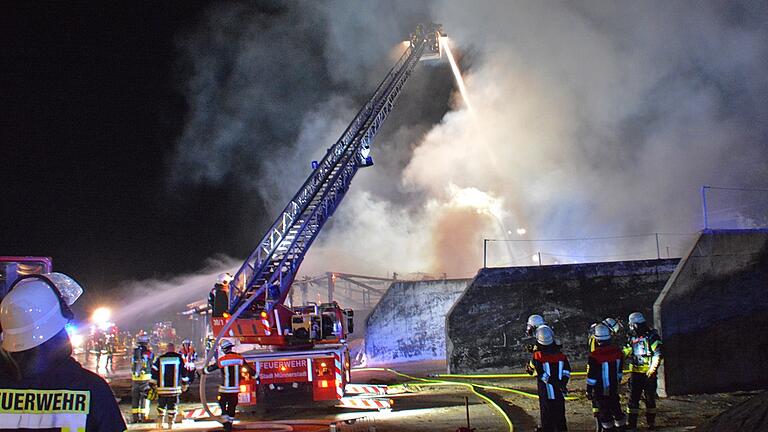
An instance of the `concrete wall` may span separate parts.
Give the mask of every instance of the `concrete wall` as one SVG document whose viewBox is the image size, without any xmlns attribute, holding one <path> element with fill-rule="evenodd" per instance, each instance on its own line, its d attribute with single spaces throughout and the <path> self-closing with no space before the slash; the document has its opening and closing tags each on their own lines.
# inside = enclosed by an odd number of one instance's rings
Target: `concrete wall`
<svg viewBox="0 0 768 432">
<path fill-rule="evenodd" d="M 399 363 L 419 361 L 445 361 L 445 315 L 470 282 L 467 278 L 458 280 L 408 281 L 393 283 L 376 306 L 368 318 L 365 345 L 365 352 L 369 366 L 384 365 L 391 365 Z"/>
<path fill-rule="evenodd" d="M 524 349 L 524 345 L 530 342 L 523 337 L 527 318 L 532 313 L 543 314 L 561 342 L 567 355 L 574 363 L 586 358 L 587 344 L 587 331 L 590 324 L 607 316 L 625 318 L 633 311 L 638 310 L 650 314 L 653 302 L 674 270 L 678 260 L 667 259 L 549 266 L 482 269 L 448 314 L 447 331 L 448 366 L 451 373 L 506 371 L 519 370 L 531 356 Z M 576 363 L 573 368 L 584 369 Z"/>
<path fill-rule="evenodd" d="M 665 359 L 664 369 L 660 373 L 660 393 L 671 395 L 746 390 L 768 387 L 768 370 L 765 366 L 765 350 L 768 345 L 768 250 L 768 230 L 720 230 L 704 232 L 670 279 L 654 305 L 655 325 L 662 334 Z"/>
</svg>

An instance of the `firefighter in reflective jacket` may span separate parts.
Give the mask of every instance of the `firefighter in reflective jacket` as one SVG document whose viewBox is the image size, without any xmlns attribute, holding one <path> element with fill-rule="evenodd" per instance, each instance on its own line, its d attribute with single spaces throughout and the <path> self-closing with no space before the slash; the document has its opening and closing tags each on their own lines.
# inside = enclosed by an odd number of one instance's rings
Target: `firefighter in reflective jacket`
<svg viewBox="0 0 768 432">
<path fill-rule="evenodd" d="M 567 392 L 567 385 L 570 378 L 570 365 L 568 360 L 554 340 L 554 333 L 548 326 L 542 325 L 536 329 L 535 334 L 537 346 L 527 367 L 528 374 L 536 373 L 537 377 L 538 397 L 539 401 L 541 426 L 538 430 L 545 432 L 552 432 L 567 431 L 567 425 L 565 415 L 565 396 Z"/>
<path fill-rule="evenodd" d="M 2 348 L 6 354 L 0 357 L 0 431 L 34 430 L 55 431 L 61 430 L 97 432 L 117 432 L 127 430 L 115 398 L 107 383 L 96 374 L 83 368 L 72 356 L 72 348 L 65 326 L 74 316 L 70 307 L 82 292 L 82 288 L 71 277 L 58 273 L 22 276 L 13 283 L 0 303 L 0 326 L 2 330 Z"/>
<path fill-rule="evenodd" d="M 135 423 L 145 421 L 149 419 L 150 402 L 148 398 L 148 394 L 150 390 L 150 381 L 152 377 L 152 366 L 154 359 L 154 354 L 148 346 L 149 340 L 147 336 L 143 335 L 137 338 L 137 347 L 133 350 L 132 363 L 132 421 Z"/>
<path fill-rule="evenodd" d="M 593 407 L 597 407 L 598 430 L 608 431 L 624 428 L 626 417 L 622 412 L 620 405 L 619 389 L 621 382 L 624 356 L 621 350 L 611 343 L 611 330 L 603 324 L 597 324 L 594 329 L 595 349 L 591 351 L 588 358 L 587 373 L 587 398 L 593 401 Z"/>
<path fill-rule="evenodd" d="M 220 369 L 222 374 L 222 383 L 219 387 L 219 393 L 218 397 L 219 403 L 222 413 L 222 422 L 225 431 L 231 431 L 233 422 L 235 418 L 236 407 L 238 403 L 238 394 L 240 390 L 240 378 L 243 367 L 248 374 L 255 375 L 255 370 L 246 361 L 243 356 L 232 351 L 233 343 L 227 339 L 221 342 L 221 348 L 224 354 L 219 358 L 217 362 L 203 369 L 204 373 L 208 374 Z"/>
<path fill-rule="evenodd" d="M 175 352 L 175 344 L 169 343 L 167 347 L 168 351 L 161 356 L 157 357 L 152 367 L 152 377 L 157 387 L 158 402 L 157 403 L 158 417 L 157 422 L 159 428 L 163 428 L 167 420 L 169 429 L 173 427 L 177 411 L 177 407 L 179 402 L 179 396 L 182 392 L 182 385 L 186 385 L 188 381 L 186 370 L 183 366 L 183 358 L 179 353 Z"/>
<path fill-rule="evenodd" d="M 624 354 L 629 360 L 629 369 L 631 373 L 629 382 L 628 421 L 628 431 L 636 430 L 639 413 L 639 401 L 645 395 L 646 419 L 649 429 L 655 429 L 657 378 L 657 371 L 662 359 L 662 354 L 661 350 L 662 342 L 656 330 L 649 327 L 643 314 L 639 312 L 635 312 L 629 315 L 629 332 L 628 343 L 624 350 Z"/>
<path fill-rule="evenodd" d="M 197 354 L 193 345 L 191 341 L 187 339 L 182 342 L 182 347 L 180 353 L 183 359 L 184 363 L 184 367 L 186 371 L 186 375 L 189 379 L 188 385 L 194 381 L 196 369 Z"/>
<path fill-rule="evenodd" d="M 602 325 L 608 328 L 611 337 L 615 340 L 623 340 L 620 335 L 623 329 L 623 326 L 619 320 L 611 317 L 607 317 L 598 323 L 598 322 L 592 324 L 589 329 L 588 334 L 589 353 L 594 352 L 598 345 L 598 341 L 595 336 L 595 331 L 598 325 Z M 596 432 L 601 432 L 603 428 L 599 419 L 600 415 L 599 416 L 600 409 L 596 400 L 592 399 L 592 410 L 596 425 Z"/>
<path fill-rule="evenodd" d="M 620 336 L 623 329 L 623 325 L 620 321 L 616 319 L 611 317 L 607 317 L 598 323 L 598 322 L 592 324 L 589 329 L 588 343 L 590 352 L 594 351 L 598 344 L 595 338 L 595 330 L 596 326 L 601 324 L 608 328 L 610 332 L 611 337 L 615 340 L 620 340 Z"/>
</svg>

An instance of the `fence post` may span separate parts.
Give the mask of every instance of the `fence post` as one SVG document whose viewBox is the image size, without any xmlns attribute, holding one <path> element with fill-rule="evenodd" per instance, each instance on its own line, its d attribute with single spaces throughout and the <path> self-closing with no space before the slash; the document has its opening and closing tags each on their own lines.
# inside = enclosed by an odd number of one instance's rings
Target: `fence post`
<svg viewBox="0 0 768 432">
<path fill-rule="evenodd" d="M 657 259 L 660 259 L 660 250 L 659 237 L 659 233 L 655 233 L 656 246 L 657 252 Z"/>
<path fill-rule="evenodd" d="M 706 190 L 710 188 L 710 186 L 706 185 L 702 185 L 701 190 L 702 200 L 703 222 L 704 226 L 704 230 L 708 230 L 708 218 Z"/>
<path fill-rule="evenodd" d="M 489 240 L 490 239 L 484 238 L 483 241 L 483 268 L 487 268 L 487 244 Z"/>
</svg>

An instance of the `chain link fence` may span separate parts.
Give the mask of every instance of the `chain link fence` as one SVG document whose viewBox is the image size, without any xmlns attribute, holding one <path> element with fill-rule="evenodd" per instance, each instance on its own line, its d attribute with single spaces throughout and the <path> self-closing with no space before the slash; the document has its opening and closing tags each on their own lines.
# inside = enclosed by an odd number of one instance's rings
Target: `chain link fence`
<svg viewBox="0 0 768 432">
<path fill-rule="evenodd" d="M 692 245 L 698 233 L 651 233 L 635 235 L 576 238 L 541 239 L 484 239 L 483 249 L 484 267 L 503 267 L 549 265 L 632 260 L 675 258 L 681 257 Z"/>
</svg>

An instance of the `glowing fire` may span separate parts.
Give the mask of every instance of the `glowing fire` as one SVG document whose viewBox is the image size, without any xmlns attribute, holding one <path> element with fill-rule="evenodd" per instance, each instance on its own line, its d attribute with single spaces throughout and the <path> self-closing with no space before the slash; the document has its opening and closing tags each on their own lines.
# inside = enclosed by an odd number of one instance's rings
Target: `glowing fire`
<svg viewBox="0 0 768 432">
<path fill-rule="evenodd" d="M 473 110 L 467 95 L 467 91 L 460 71 L 453 55 L 451 51 L 449 46 L 447 37 L 441 37 L 439 40 L 442 45 L 448 59 L 455 78 L 456 82 L 465 104 L 469 110 Z"/>
<path fill-rule="evenodd" d="M 450 204 L 455 207 L 473 208 L 476 209 L 478 214 L 489 214 L 500 220 L 503 214 L 503 200 L 495 197 L 488 193 L 472 187 L 462 188 L 452 183 L 448 185 L 448 192 L 451 198 Z"/>
</svg>

